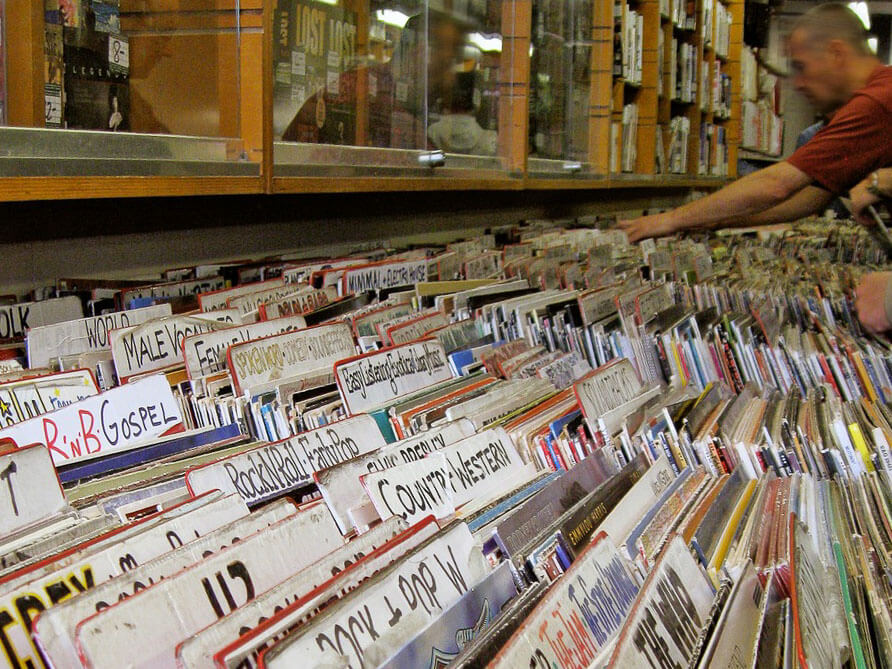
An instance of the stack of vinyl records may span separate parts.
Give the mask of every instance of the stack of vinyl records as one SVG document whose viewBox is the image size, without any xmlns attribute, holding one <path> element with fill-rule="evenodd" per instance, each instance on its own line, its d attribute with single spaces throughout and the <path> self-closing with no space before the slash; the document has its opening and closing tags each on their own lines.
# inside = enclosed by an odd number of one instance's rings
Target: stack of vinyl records
<svg viewBox="0 0 892 669">
<path fill-rule="evenodd" d="M 597 220 L 527 222 L 442 246 L 395 248 L 389 244 L 337 258 L 280 257 L 170 270 L 158 282 L 62 279 L 34 301 L 0 308 L 12 336 L 0 383 L 0 654 L 10 667 L 323 667 L 692 667 L 892 667 L 892 452 L 892 345 L 862 331 L 852 312 L 852 291 L 861 275 L 885 263 L 885 254 L 867 232 L 847 222 L 807 221 L 765 239 L 729 237 L 651 241 L 635 246 Z"/>
</svg>

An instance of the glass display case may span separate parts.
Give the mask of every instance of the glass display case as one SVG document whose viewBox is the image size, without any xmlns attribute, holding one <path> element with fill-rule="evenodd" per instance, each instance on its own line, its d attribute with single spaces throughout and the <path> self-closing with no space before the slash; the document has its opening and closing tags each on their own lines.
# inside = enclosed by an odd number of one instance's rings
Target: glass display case
<svg viewBox="0 0 892 669">
<path fill-rule="evenodd" d="M 500 96 L 511 83 L 512 70 L 503 44 L 502 23 L 513 7 L 509 0 L 428 0 L 275 0 L 273 58 L 273 123 L 275 176 L 339 175 L 414 176 L 421 174 L 447 175 L 467 169 L 502 172 L 509 138 L 503 133 Z"/>
<path fill-rule="evenodd" d="M 572 174 L 588 170 L 589 112 L 591 105 L 592 41 L 594 3 L 587 0 L 535 0 L 533 4 L 532 31 L 530 58 L 529 165 L 530 173 L 549 172 Z"/>
<path fill-rule="evenodd" d="M 263 23 L 260 1 L 254 11 L 226 0 L 25 0 L 7 5 L 4 20 L 15 27 L 4 42 L 9 95 L 3 101 L 7 127 L 3 128 L 4 157 L 0 160 L 0 176 L 105 176 L 138 175 L 183 176 L 259 176 L 262 144 L 250 146 L 242 139 L 250 134 L 243 125 L 241 79 L 249 59 L 242 52 L 241 33 L 253 23 L 258 31 Z M 258 48 L 256 75 L 262 69 Z M 261 128 L 260 117 L 251 121 Z"/>
</svg>

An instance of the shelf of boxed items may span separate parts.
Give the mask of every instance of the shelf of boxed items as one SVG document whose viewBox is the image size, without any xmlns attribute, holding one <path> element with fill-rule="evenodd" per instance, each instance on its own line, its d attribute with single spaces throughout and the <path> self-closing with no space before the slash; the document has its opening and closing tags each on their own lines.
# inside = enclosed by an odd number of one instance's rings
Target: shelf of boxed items
<svg viewBox="0 0 892 669">
<path fill-rule="evenodd" d="M 8 127 L 0 128 L 5 150 L 0 165 L 0 201 L 57 199 L 261 193 L 262 122 L 253 102 L 262 98 L 262 0 L 251 0 L 234 6 L 224 0 L 207 0 L 187 12 L 171 11 L 160 2 L 137 3 L 125 1 L 121 3 L 78 3 L 70 16 L 54 10 L 44 11 L 44 2 L 10 3 L 4 17 L 11 29 L 5 45 Z"/>
<path fill-rule="evenodd" d="M 759 63 L 753 50 L 748 46 L 742 45 L 739 51 L 740 57 L 739 66 L 741 73 L 740 106 L 740 157 L 761 162 L 779 161 L 783 144 L 783 117 L 781 111 L 780 89 L 777 76 Z"/>
</svg>

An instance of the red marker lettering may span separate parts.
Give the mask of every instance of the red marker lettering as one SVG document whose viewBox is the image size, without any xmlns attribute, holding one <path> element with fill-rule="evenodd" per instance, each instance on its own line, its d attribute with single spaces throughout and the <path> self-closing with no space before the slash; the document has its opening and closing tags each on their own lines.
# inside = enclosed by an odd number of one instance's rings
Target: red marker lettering
<svg viewBox="0 0 892 669">
<path fill-rule="evenodd" d="M 91 412 L 84 410 L 79 410 L 79 415 L 81 427 L 81 432 L 84 439 L 84 443 L 87 453 L 98 453 L 101 449 L 101 442 L 97 436 L 93 431 L 95 420 Z M 91 449 L 91 440 L 95 445 L 95 450 Z M 85 418 L 89 418 L 89 426 L 86 425 Z"/>
<path fill-rule="evenodd" d="M 47 448 L 52 452 L 58 453 L 66 460 L 70 458 L 66 452 L 55 446 L 55 442 L 58 436 L 58 429 L 55 423 L 50 418 L 43 418 L 43 426 Z"/>
</svg>

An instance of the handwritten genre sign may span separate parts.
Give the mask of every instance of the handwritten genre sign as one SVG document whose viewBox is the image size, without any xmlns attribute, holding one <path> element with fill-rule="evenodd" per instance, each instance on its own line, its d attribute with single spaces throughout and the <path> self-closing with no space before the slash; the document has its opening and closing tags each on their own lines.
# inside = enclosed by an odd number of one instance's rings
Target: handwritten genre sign
<svg viewBox="0 0 892 669">
<path fill-rule="evenodd" d="M 10 453 L 0 456 L 0 538 L 4 537 L 35 523 L 45 520 L 62 511 L 68 506 L 58 480 L 49 452 L 43 445 L 36 444 L 28 447 L 15 450 Z"/>
</svg>

